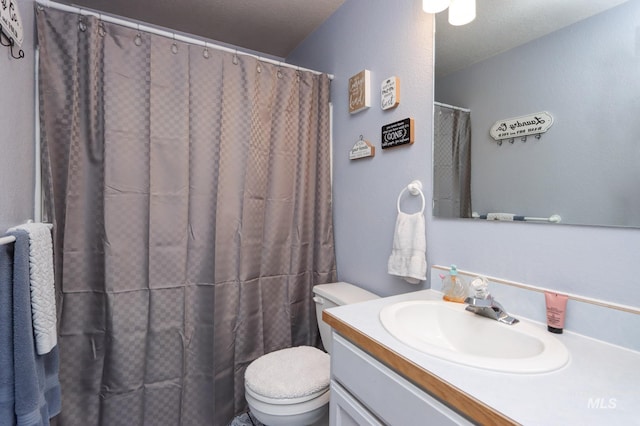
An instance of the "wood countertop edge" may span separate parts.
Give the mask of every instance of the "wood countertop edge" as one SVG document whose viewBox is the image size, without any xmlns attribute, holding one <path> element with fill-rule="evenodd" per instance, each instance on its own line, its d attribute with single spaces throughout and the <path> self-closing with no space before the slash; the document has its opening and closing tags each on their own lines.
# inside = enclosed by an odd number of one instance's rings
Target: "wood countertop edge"
<svg viewBox="0 0 640 426">
<path fill-rule="evenodd" d="M 323 310 L 323 320 L 340 334 L 411 382 L 478 424 L 489 424 L 498 426 L 505 425 L 513 426 L 520 424 L 447 382 L 420 366 L 378 342 L 329 313 Z"/>
</svg>

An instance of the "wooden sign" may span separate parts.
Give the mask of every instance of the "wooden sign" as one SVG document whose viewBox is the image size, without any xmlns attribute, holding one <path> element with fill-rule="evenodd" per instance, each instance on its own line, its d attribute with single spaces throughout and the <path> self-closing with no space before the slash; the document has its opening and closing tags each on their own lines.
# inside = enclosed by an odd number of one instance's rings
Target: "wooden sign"
<svg viewBox="0 0 640 426">
<path fill-rule="evenodd" d="M 490 133 L 493 138 L 498 141 L 512 138 L 544 133 L 550 128 L 553 123 L 553 117 L 547 112 L 544 111 L 533 114 L 501 120 L 497 121 L 490 129 Z"/>
<path fill-rule="evenodd" d="M 371 104 L 370 81 L 370 70 L 363 70 L 349 79 L 349 112 L 353 114 L 363 110 L 369 108 Z"/>
<path fill-rule="evenodd" d="M 398 106 L 400 101 L 400 83 L 399 78 L 394 76 L 387 79 L 382 82 L 381 87 L 381 106 L 382 110 L 392 109 Z"/>
<path fill-rule="evenodd" d="M 382 127 L 382 140 L 381 145 L 383 149 L 394 147 L 407 144 L 413 144 L 414 140 L 414 121 L 411 117 L 406 119 L 388 124 Z"/>
<path fill-rule="evenodd" d="M 354 144 L 350 151 L 349 156 L 350 160 L 352 160 L 375 156 L 375 147 L 361 136 L 359 140 Z"/>
</svg>

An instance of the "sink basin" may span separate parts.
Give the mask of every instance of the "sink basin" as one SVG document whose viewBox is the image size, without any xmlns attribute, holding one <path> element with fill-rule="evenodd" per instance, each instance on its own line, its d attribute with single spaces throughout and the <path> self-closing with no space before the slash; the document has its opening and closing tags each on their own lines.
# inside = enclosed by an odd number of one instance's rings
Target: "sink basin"
<svg viewBox="0 0 640 426">
<path fill-rule="evenodd" d="M 511 373 L 542 373 L 554 371 L 564 366 L 569 360 L 569 352 L 560 340 L 545 330 L 525 320 L 511 326 L 475 314 L 465 310 L 466 304 L 434 300 L 418 300 L 395 303 L 384 307 L 380 313 L 380 319 L 385 329 L 398 340 L 424 353 L 456 363 L 478 368 Z"/>
</svg>

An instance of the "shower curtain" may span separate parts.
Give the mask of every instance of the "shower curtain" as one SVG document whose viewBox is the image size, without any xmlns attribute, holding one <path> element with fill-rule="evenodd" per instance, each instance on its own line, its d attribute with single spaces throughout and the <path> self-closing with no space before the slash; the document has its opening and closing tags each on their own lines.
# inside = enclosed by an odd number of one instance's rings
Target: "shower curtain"
<svg viewBox="0 0 640 426">
<path fill-rule="evenodd" d="M 246 408 L 243 377 L 246 366 L 260 355 L 289 346 L 320 345 L 311 286 L 336 280 L 330 185 L 329 77 L 263 63 L 255 58 L 187 44 L 88 17 L 37 6 L 37 24 L 40 59 L 39 73 L 41 136 L 46 218 L 54 223 L 63 406 L 59 425 L 224 425 Z"/>
<path fill-rule="evenodd" d="M 433 158 L 434 170 L 434 206 L 433 215 L 439 217 L 462 218 L 470 218 L 472 214 L 471 199 L 471 135 L 470 112 L 434 103 L 434 143 Z"/>
</svg>

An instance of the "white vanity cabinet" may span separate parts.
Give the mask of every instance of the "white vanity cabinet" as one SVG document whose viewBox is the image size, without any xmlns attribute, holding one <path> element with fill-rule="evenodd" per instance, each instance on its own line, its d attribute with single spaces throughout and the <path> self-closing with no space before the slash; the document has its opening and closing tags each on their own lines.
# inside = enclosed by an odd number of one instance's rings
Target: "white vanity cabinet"
<svg viewBox="0 0 640 426">
<path fill-rule="evenodd" d="M 331 358 L 331 385 L 330 422 L 331 426 L 424 425 L 472 425 L 468 420 L 402 377 L 338 334 L 334 331 Z"/>
</svg>

